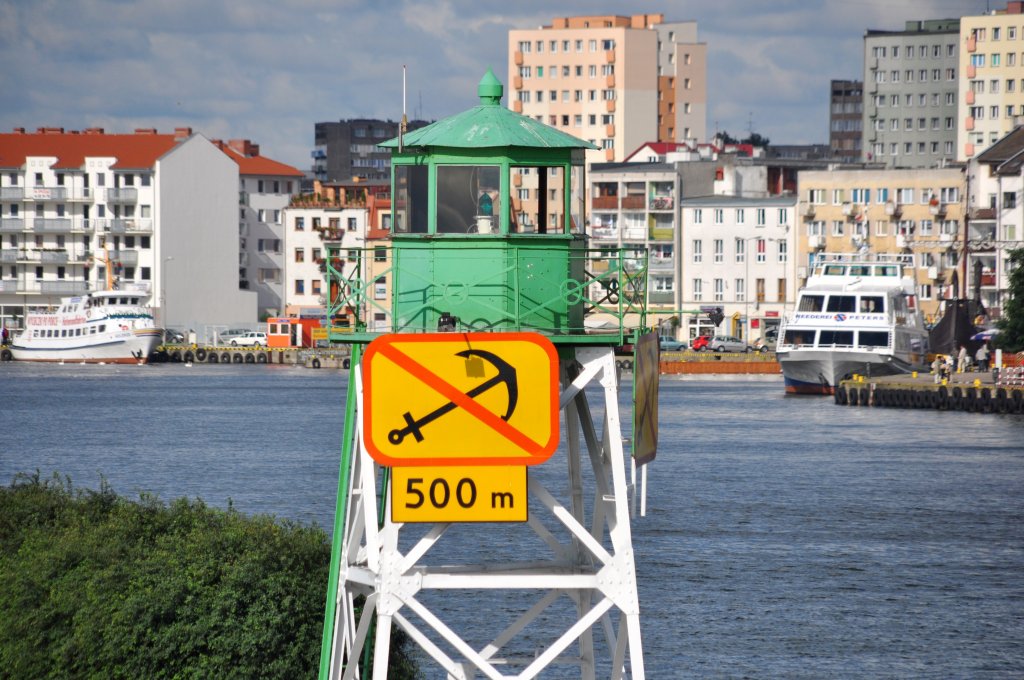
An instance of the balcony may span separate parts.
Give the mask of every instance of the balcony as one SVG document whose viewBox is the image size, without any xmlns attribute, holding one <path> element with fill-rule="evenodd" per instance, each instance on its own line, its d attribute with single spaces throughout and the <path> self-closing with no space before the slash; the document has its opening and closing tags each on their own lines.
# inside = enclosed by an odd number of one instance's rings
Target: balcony
<svg viewBox="0 0 1024 680">
<path fill-rule="evenodd" d="M 115 188 L 107 189 L 106 196 L 107 203 L 116 204 L 133 204 L 137 202 L 138 198 L 138 190 L 132 187 L 130 188 Z"/>
<path fill-rule="evenodd" d="M 973 105 L 975 102 L 975 92 L 970 90 L 966 92 L 965 99 L 965 103 L 968 105 Z"/>
<path fill-rule="evenodd" d="M 513 111 L 521 114 L 523 109 L 523 102 L 519 100 L 515 100 L 513 103 Z"/>
<path fill-rule="evenodd" d="M 20 187 L 2 187 L 0 190 L 0 200 L 7 201 L 20 201 L 24 199 L 25 195 L 24 189 Z"/>
<path fill-rule="evenodd" d="M 592 210 L 614 210 L 618 208 L 618 197 L 615 195 L 607 195 L 605 196 L 595 196 L 592 200 Z"/>
<path fill-rule="evenodd" d="M 56 295 L 67 295 L 82 294 L 88 292 L 88 283 L 84 281 L 67 281 L 40 281 L 39 292 L 43 294 Z"/>
<path fill-rule="evenodd" d="M 645 206 L 645 197 L 642 195 L 627 195 L 622 198 L 622 208 L 624 209 L 643 210 Z"/>
<path fill-rule="evenodd" d="M 649 210 L 672 210 L 674 207 L 674 197 L 670 196 L 655 196 L 650 199 L 649 206 Z"/>
<path fill-rule="evenodd" d="M 806 218 L 811 219 L 815 216 L 816 208 L 814 204 L 808 203 L 803 203 L 800 208 L 800 214 Z"/>
<path fill-rule="evenodd" d="M 975 127 L 975 118 L 968 116 L 965 120 L 965 129 L 968 131 L 973 131 Z"/>
<path fill-rule="evenodd" d="M 150 232 L 152 229 L 152 219 L 114 218 L 108 221 L 105 226 L 105 230 L 110 233 L 117 234 L 122 234 L 128 232 Z"/>
<path fill-rule="evenodd" d="M 887 215 L 893 218 L 899 218 L 902 214 L 902 205 L 899 204 L 893 201 L 887 201 L 885 205 L 885 211 Z"/>
<path fill-rule="evenodd" d="M 521 90 L 523 86 L 523 78 L 517 75 L 513 77 L 512 84 L 512 89 L 517 90 Z"/>
<path fill-rule="evenodd" d="M 613 88 L 615 85 L 615 74 L 608 74 L 606 78 L 605 84 L 606 88 Z"/>
<path fill-rule="evenodd" d="M 672 304 L 674 301 L 674 291 L 649 291 L 648 298 L 648 304 Z"/>
<path fill-rule="evenodd" d="M 606 111 L 609 113 L 613 113 L 616 109 L 615 100 L 606 100 Z"/>
<path fill-rule="evenodd" d="M 976 51 L 977 39 L 973 35 L 966 40 L 966 50 L 968 53 L 972 53 Z"/>
<path fill-rule="evenodd" d="M 18 261 L 18 251 L 11 249 L 6 249 L 4 250 L 0 250 L 0 263 L 14 263 Z"/>
<path fill-rule="evenodd" d="M 610 64 L 615 62 L 615 50 L 607 50 L 605 53 L 605 61 Z"/>
<path fill-rule="evenodd" d="M 524 59 L 522 51 L 515 51 L 513 57 L 514 64 L 517 66 L 522 66 Z"/>
<path fill-rule="evenodd" d="M 44 264 L 66 264 L 69 259 L 67 251 L 47 251 L 45 250 L 40 252 L 40 262 Z"/>
<path fill-rule="evenodd" d="M 33 187 L 26 190 L 26 199 L 36 201 L 65 201 L 68 197 L 68 192 L 66 187 Z"/>
<path fill-rule="evenodd" d="M 666 270 L 670 270 L 674 268 L 675 258 L 669 257 L 662 258 L 656 257 L 652 257 L 649 261 L 649 265 L 650 269 L 659 271 Z"/>
<path fill-rule="evenodd" d="M 945 216 L 947 211 L 946 204 L 940 202 L 936 199 L 932 199 L 929 204 L 930 211 L 932 215 L 937 216 Z"/>
<path fill-rule="evenodd" d="M 972 79 L 976 77 L 977 71 L 975 65 L 972 64 L 967 66 L 966 76 L 968 79 Z"/>
<path fill-rule="evenodd" d="M 69 218 L 35 218 L 33 222 L 33 230 L 50 233 L 70 232 L 72 229 L 72 220 Z"/>
<path fill-rule="evenodd" d="M 136 250 L 120 250 L 116 251 L 110 251 L 109 256 L 111 262 L 119 263 L 124 266 L 137 266 L 139 258 L 138 251 Z"/>
<path fill-rule="evenodd" d="M 825 248 L 826 242 L 825 237 L 821 235 L 813 235 L 808 237 L 808 244 L 809 248 L 816 250 L 821 250 Z"/>
<path fill-rule="evenodd" d="M 0 281 L 0 293 L 17 293 L 17 281 L 13 280 L 9 280 L 7 281 Z"/>
<path fill-rule="evenodd" d="M 604 240 L 617 240 L 618 236 L 618 229 L 614 226 L 593 226 L 590 231 L 592 238 Z"/>
<path fill-rule="evenodd" d="M 25 220 L 21 218 L 5 218 L 0 219 L 0 233 L 18 233 L 25 230 Z"/>
</svg>

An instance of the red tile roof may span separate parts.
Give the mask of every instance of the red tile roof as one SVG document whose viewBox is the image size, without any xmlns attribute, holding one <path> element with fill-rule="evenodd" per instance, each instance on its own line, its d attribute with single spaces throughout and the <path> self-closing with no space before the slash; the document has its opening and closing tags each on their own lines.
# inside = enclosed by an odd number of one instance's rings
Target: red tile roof
<svg viewBox="0 0 1024 680">
<path fill-rule="evenodd" d="M 116 157 L 115 169 L 151 168 L 159 158 L 174 147 L 178 141 L 173 134 L 136 134 L 68 133 L 54 131 L 38 133 L 0 133 L 0 168 L 22 168 L 29 156 L 56 157 L 56 162 L 51 167 L 55 169 L 80 169 L 84 167 L 86 157 Z"/>
<path fill-rule="evenodd" d="M 150 129 L 138 130 L 133 134 L 107 134 L 98 128 L 80 132 L 66 132 L 59 128 L 43 128 L 34 133 L 17 132 L 0 134 L 0 168 L 20 168 L 25 165 L 27 157 L 56 157 L 56 161 L 51 167 L 55 169 L 83 169 L 86 157 L 112 157 L 117 159 L 112 168 L 117 169 L 133 169 L 152 168 L 157 160 L 186 138 L 192 132 L 184 127 L 174 134 L 159 134 Z M 212 142 L 238 164 L 241 175 L 302 176 L 302 172 L 293 167 L 259 155 L 259 147 L 243 140 L 242 145 L 254 155 L 245 155 L 227 144 L 217 141 Z"/>
</svg>

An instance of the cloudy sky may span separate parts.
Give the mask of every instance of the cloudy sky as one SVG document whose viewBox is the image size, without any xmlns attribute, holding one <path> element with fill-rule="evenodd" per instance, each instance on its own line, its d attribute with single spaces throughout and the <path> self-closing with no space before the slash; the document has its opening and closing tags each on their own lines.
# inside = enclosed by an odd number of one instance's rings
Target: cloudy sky
<svg viewBox="0 0 1024 680">
<path fill-rule="evenodd" d="M 865 29 L 900 30 L 906 20 L 954 17 L 1005 7 L 1005 0 L 718 0 L 643 2 L 592 0 L 121 0 L 0 0 L 0 132 L 19 127 L 105 128 L 107 132 L 128 132 L 141 126 L 167 132 L 185 125 L 209 138 L 247 138 L 261 145 L 262 154 L 307 171 L 311 164 L 314 123 L 356 117 L 400 119 L 402 112 L 402 64 L 407 65 L 408 115 L 435 120 L 476 105 L 476 85 L 488 66 L 503 80 L 507 79 L 507 30 L 548 25 L 554 17 L 590 14 L 664 13 L 666 21 L 697 20 L 699 40 L 708 44 L 709 94 L 708 131 L 725 130 L 739 137 L 750 127 L 777 143 L 828 142 L 828 88 L 830 79 L 862 79 L 862 48 Z"/>
</svg>

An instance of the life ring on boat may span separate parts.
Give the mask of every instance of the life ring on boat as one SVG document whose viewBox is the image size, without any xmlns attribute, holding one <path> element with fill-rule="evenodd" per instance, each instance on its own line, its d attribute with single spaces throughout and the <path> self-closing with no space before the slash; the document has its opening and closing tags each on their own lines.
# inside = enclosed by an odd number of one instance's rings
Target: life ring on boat
<svg viewBox="0 0 1024 680">
<path fill-rule="evenodd" d="M 263 352 L 260 353 L 256 355 L 256 362 L 262 364 L 263 364 L 267 363 L 268 359 L 267 358 L 267 354 Z"/>
<path fill-rule="evenodd" d="M 240 364 L 244 362 L 244 358 L 242 354 L 240 353 L 236 353 L 233 357 L 233 363 Z"/>
<path fill-rule="evenodd" d="M 221 363 L 231 363 L 232 359 L 231 354 L 227 352 L 221 354 L 220 359 Z"/>
<path fill-rule="evenodd" d="M 1007 394 L 1005 389 L 1000 387 L 996 390 L 994 400 L 994 408 L 1000 413 L 1004 414 L 1009 411 L 1011 404 L 1007 398 Z"/>
<path fill-rule="evenodd" d="M 196 350 L 195 357 L 196 361 L 202 362 L 206 361 L 207 355 L 207 351 L 201 348 Z"/>
<path fill-rule="evenodd" d="M 216 364 L 219 360 L 219 355 L 215 352 L 211 352 L 209 355 L 208 359 L 208 363 L 212 364 Z"/>
<path fill-rule="evenodd" d="M 947 410 L 949 406 L 949 398 L 947 389 L 944 385 L 939 387 L 936 393 L 936 405 L 939 410 Z"/>
<path fill-rule="evenodd" d="M 0 361 L 13 361 L 13 354 L 9 349 L 5 348 L 2 350 L 0 350 Z"/>
<path fill-rule="evenodd" d="M 321 368 L 321 363 L 319 359 L 316 358 L 312 359 L 311 364 L 310 364 L 312 368 L 317 369 Z"/>
<path fill-rule="evenodd" d="M 251 353 L 247 353 L 244 358 L 244 362 L 247 364 L 251 364 L 255 363 L 255 358 L 253 354 Z"/>
</svg>

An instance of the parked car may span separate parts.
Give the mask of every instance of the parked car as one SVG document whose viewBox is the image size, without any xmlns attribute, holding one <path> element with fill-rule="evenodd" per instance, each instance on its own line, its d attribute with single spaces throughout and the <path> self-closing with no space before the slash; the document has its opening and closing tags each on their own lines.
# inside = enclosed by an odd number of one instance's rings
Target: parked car
<svg viewBox="0 0 1024 680">
<path fill-rule="evenodd" d="M 715 336 L 708 342 L 707 349 L 717 352 L 750 352 L 750 347 L 742 340 L 733 336 Z"/>
<path fill-rule="evenodd" d="M 183 344 L 185 341 L 185 337 L 183 333 L 175 329 L 168 328 L 164 330 L 164 344 Z"/>
<path fill-rule="evenodd" d="M 776 350 L 777 344 L 777 331 L 768 331 L 768 332 L 756 340 L 753 348 L 762 353 L 772 352 Z"/>
<path fill-rule="evenodd" d="M 687 349 L 687 343 L 684 341 L 680 341 L 670 337 L 664 336 L 659 336 L 659 343 L 661 351 L 679 351 Z"/>
<path fill-rule="evenodd" d="M 231 339 L 229 343 L 232 346 L 265 346 L 267 343 L 267 335 L 265 332 L 255 331 L 247 331 L 244 335 Z"/>
<path fill-rule="evenodd" d="M 229 344 L 232 339 L 244 336 L 246 333 L 251 332 L 247 329 L 229 329 L 218 333 L 218 344 Z"/>
<path fill-rule="evenodd" d="M 694 338 L 691 343 L 691 349 L 695 351 L 702 351 L 706 349 L 708 344 L 711 337 L 712 336 L 702 335 Z"/>
</svg>

